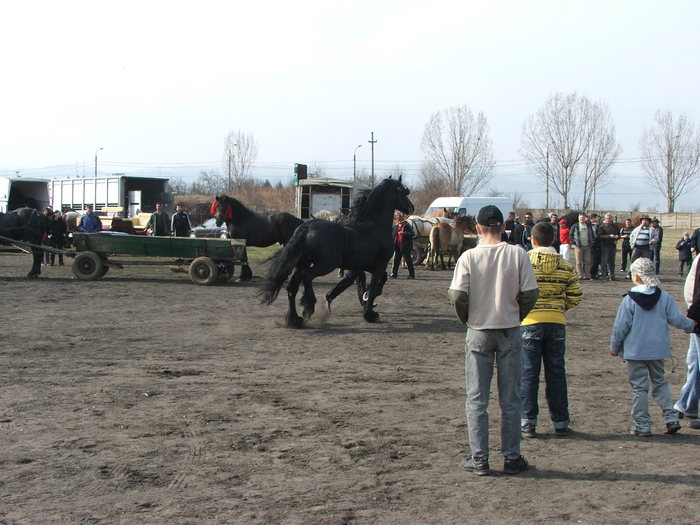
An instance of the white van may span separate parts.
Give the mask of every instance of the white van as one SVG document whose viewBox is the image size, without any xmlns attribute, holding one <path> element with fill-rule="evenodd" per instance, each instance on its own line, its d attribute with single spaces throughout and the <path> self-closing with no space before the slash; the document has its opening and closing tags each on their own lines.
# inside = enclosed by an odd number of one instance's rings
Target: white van
<svg viewBox="0 0 700 525">
<path fill-rule="evenodd" d="M 423 217 L 446 208 L 450 212 L 469 215 L 476 216 L 481 208 L 487 205 L 493 205 L 499 208 L 505 219 L 512 206 L 512 199 L 505 197 L 491 197 L 474 196 L 470 197 L 440 197 L 434 200 L 424 214 Z"/>
</svg>

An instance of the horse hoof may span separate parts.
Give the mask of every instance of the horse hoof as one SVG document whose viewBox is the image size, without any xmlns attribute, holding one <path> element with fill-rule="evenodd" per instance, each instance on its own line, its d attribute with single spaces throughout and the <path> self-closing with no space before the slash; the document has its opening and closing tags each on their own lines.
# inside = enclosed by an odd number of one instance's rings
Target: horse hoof
<svg viewBox="0 0 700 525">
<path fill-rule="evenodd" d="M 34 273 L 30 273 L 25 277 L 28 279 L 36 279 L 40 276 L 39 275 Z"/>
<path fill-rule="evenodd" d="M 379 321 L 379 314 L 376 312 L 372 311 L 365 314 L 364 317 L 365 321 L 369 322 L 370 323 L 375 323 Z"/>
<path fill-rule="evenodd" d="M 304 324 L 304 320 L 302 317 L 298 316 L 288 316 L 286 321 L 287 327 L 294 328 L 302 328 Z"/>
<path fill-rule="evenodd" d="M 331 312 L 331 304 L 332 300 L 330 299 L 328 295 L 326 295 L 325 298 L 326 308 L 328 312 Z"/>
</svg>

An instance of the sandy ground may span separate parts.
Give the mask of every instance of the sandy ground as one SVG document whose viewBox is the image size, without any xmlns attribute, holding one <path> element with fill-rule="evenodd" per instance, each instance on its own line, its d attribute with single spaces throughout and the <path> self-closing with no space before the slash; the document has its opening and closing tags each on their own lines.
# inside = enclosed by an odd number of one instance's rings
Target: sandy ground
<svg viewBox="0 0 700 525">
<path fill-rule="evenodd" d="M 694 523 L 698 512 L 700 433 L 686 427 L 676 436 L 663 436 L 661 412 L 653 405 L 654 437 L 641 439 L 630 435 L 630 394 L 623 362 L 607 355 L 610 328 L 627 282 L 584 282 L 585 302 L 568 316 L 568 367 L 573 438 L 555 439 L 543 403 L 539 439 L 523 441 L 523 452 L 534 468 L 518 476 L 477 477 L 458 468 L 459 459 L 469 454 L 464 413 L 464 333 L 445 297 L 452 272 L 418 269 L 416 281 L 390 280 L 378 302 L 382 323 L 363 323 L 353 290 L 337 299 L 331 316 L 319 314 L 309 328 L 295 331 L 283 327 L 284 297 L 269 307 L 258 304 L 256 282 L 201 287 L 163 266 L 114 269 L 98 282 L 75 281 L 69 266 L 45 268 L 39 281 L 24 280 L 31 259 L 25 255 L 0 254 L 0 294 L 3 302 L 0 359 L 0 523 L 566 523 Z M 672 336 L 675 365 L 667 360 L 668 377 L 675 397 L 684 381 L 687 335 L 674 329 Z M 497 399 L 492 396 L 491 423 L 492 468 L 501 471 Z M 671 260 L 662 273 L 664 288 L 680 301 L 682 283 Z M 332 275 L 316 281 L 319 298 L 337 278 Z"/>
</svg>

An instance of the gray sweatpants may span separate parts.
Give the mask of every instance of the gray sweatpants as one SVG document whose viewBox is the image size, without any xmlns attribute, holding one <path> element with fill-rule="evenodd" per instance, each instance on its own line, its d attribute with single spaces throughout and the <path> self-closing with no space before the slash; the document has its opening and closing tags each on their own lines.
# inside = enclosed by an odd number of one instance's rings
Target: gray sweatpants
<svg viewBox="0 0 700 525">
<path fill-rule="evenodd" d="M 673 406 L 673 399 L 665 375 L 663 358 L 658 360 L 627 360 L 629 382 L 632 388 L 632 414 L 637 430 L 642 431 L 651 431 L 651 419 L 649 415 L 648 405 L 649 379 L 651 380 L 653 398 L 660 407 L 666 422 L 678 421 L 678 415 Z"/>
</svg>

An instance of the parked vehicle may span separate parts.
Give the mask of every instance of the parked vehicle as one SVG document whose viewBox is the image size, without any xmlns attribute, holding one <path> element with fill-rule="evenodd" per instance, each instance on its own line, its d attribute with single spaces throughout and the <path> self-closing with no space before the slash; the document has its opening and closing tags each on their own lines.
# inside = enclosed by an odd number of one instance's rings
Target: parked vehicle
<svg viewBox="0 0 700 525">
<path fill-rule="evenodd" d="M 190 237 L 194 238 L 198 238 L 202 237 L 207 238 L 214 238 L 229 239 L 229 233 L 225 223 L 220 226 L 216 226 L 216 218 L 210 218 L 201 225 L 193 228 Z"/>
<path fill-rule="evenodd" d="M 505 218 L 512 207 L 512 199 L 505 197 L 491 197 L 473 196 L 471 197 L 440 197 L 434 200 L 426 211 L 423 216 L 425 217 L 444 208 L 453 213 L 476 216 L 481 208 L 487 205 L 494 205 L 499 208 Z"/>
<path fill-rule="evenodd" d="M 29 179 L 0 177 L 0 212 L 5 213 L 23 207 L 30 207 L 40 210 L 49 205 L 50 201 L 49 196 L 48 180 L 38 179 Z"/>
</svg>

